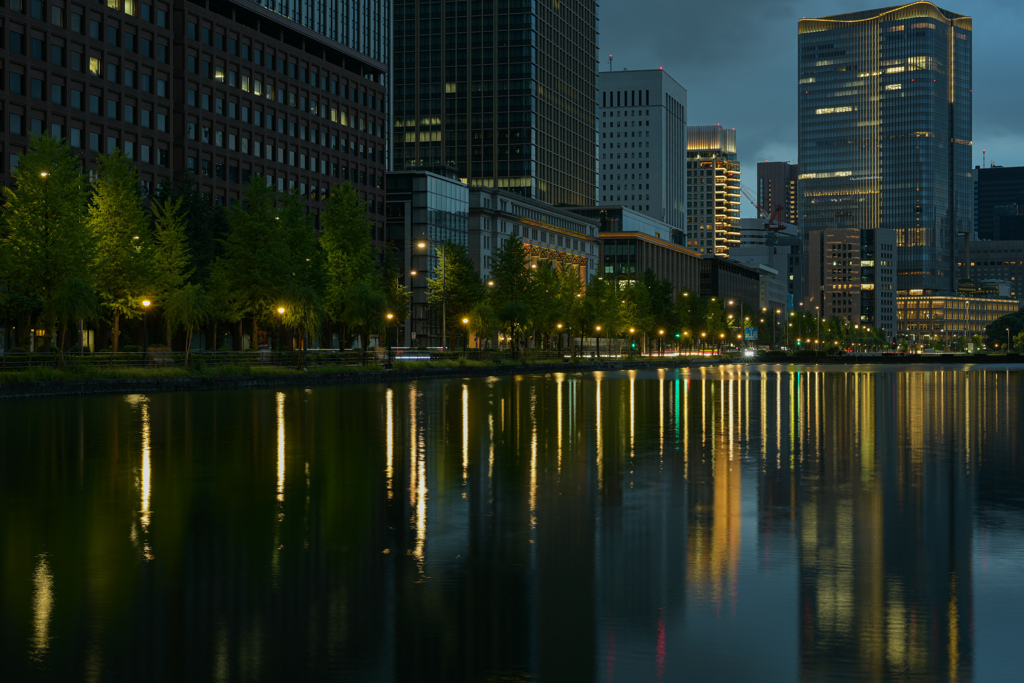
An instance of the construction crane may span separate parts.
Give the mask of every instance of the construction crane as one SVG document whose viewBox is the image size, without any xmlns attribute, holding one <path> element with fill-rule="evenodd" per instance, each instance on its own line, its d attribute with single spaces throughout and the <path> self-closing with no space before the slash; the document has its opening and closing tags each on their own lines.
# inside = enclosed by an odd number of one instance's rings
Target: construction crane
<svg viewBox="0 0 1024 683">
<path fill-rule="evenodd" d="M 767 210 L 758 204 L 750 190 L 745 186 L 741 186 L 741 191 L 748 201 L 754 206 L 758 213 L 758 217 L 765 221 L 764 228 L 768 233 L 765 240 L 765 245 L 775 247 L 778 241 L 777 233 L 785 229 L 782 220 L 783 205 L 777 204 L 774 209 L 770 214 Z"/>
</svg>

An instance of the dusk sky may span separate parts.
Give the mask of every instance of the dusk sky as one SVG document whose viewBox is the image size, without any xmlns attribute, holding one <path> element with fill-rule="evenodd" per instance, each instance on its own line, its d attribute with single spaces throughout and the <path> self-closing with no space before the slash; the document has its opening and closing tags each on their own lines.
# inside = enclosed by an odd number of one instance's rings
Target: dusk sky
<svg viewBox="0 0 1024 683">
<path fill-rule="evenodd" d="M 608 71 L 608 54 L 614 54 L 614 70 L 664 67 L 688 92 L 689 125 L 717 124 L 736 129 L 744 185 L 755 191 L 757 161 L 797 161 L 797 23 L 799 19 L 893 6 L 901 3 L 846 0 L 733 0 L 729 2 L 679 2 L 675 0 L 643 0 L 636 2 L 616 0 L 601 3 L 599 28 L 602 59 L 600 71 Z M 982 164 L 982 149 L 987 150 L 986 161 L 1005 166 L 1024 165 L 1024 40 L 1020 34 L 1024 23 L 1024 4 L 1018 0 L 959 0 L 936 3 L 941 8 L 973 18 L 974 165 Z M 744 199 L 742 216 L 754 216 L 753 208 Z"/>
</svg>

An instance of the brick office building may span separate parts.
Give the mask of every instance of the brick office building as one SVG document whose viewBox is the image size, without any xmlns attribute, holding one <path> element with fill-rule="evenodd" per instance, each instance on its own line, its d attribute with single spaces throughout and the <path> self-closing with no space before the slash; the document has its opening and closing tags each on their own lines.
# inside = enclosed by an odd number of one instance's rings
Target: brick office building
<svg viewBox="0 0 1024 683">
<path fill-rule="evenodd" d="M 261 174 L 281 192 L 297 187 L 315 213 L 331 185 L 350 180 L 364 198 L 377 225 L 377 240 L 383 240 L 386 101 L 384 78 L 388 49 L 386 3 L 335 0 L 332 5 L 350 5 L 345 13 L 302 15 L 298 9 L 271 11 L 258 2 L 222 0 L 147 2 L 137 0 L 6 0 L 0 11 L 0 180 L 8 184 L 19 154 L 29 149 L 29 134 L 48 132 L 65 139 L 82 154 L 86 169 L 93 169 L 96 156 L 120 148 L 137 163 L 144 192 L 152 191 L 162 179 L 193 173 L 199 188 L 220 205 L 235 201 L 251 174 Z"/>
</svg>

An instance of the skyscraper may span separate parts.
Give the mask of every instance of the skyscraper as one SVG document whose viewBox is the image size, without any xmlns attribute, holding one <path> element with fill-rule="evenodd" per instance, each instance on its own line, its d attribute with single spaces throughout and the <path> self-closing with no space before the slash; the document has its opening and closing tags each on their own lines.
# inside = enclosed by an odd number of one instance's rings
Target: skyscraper
<svg viewBox="0 0 1024 683">
<path fill-rule="evenodd" d="M 564 0 L 554 3 L 515 0 L 485 5 L 397 0 L 393 5 L 394 24 L 393 87 L 393 166 L 396 170 L 421 166 L 452 165 L 471 187 L 490 187 L 512 191 L 552 204 L 593 205 L 596 199 L 596 168 L 597 6 L 595 0 Z"/>
<path fill-rule="evenodd" d="M 781 219 L 782 223 L 798 224 L 798 165 L 785 162 L 766 162 L 757 163 L 757 203 L 772 216 L 777 206 L 782 206 Z"/>
<path fill-rule="evenodd" d="M 735 129 L 728 130 L 716 123 L 715 125 L 689 126 L 687 136 L 687 207 L 687 246 L 703 254 L 715 254 L 727 257 L 731 246 L 737 246 L 740 241 L 739 223 L 740 219 L 740 164 L 738 160 Z"/>
<path fill-rule="evenodd" d="M 600 204 L 622 206 L 645 214 L 674 227 L 674 241 L 682 245 L 686 227 L 686 90 L 662 69 L 633 71 L 607 71 L 599 74 L 598 126 L 600 150 Z"/>
<path fill-rule="evenodd" d="M 957 234 L 971 231 L 972 200 L 970 179 L 972 134 L 971 83 L 972 19 L 939 8 L 927 1 L 900 6 L 799 21 L 799 107 L 800 223 L 803 230 L 888 228 L 897 231 L 899 290 L 954 291 L 958 283 L 956 264 Z"/>
</svg>

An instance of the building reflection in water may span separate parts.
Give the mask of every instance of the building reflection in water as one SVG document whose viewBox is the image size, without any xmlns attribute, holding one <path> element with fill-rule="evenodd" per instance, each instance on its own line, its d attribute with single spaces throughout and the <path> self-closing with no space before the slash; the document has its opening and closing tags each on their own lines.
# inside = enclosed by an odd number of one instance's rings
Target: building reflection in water
<svg viewBox="0 0 1024 683">
<path fill-rule="evenodd" d="M 1017 416 L 1024 387 L 1016 376 L 986 371 L 879 371 L 746 365 L 709 369 L 574 373 L 247 393 L 138 396 L 87 403 L 53 402 L 54 439 L 26 438 L 16 449 L 49 454 L 47 468 L 7 459 L 0 523 L 6 539 L 3 597 L 6 642 L 28 643 L 15 677 L 41 662 L 72 679 L 145 678 L 145 661 L 166 661 L 171 678 L 278 680 L 340 676 L 361 680 L 674 680 L 685 676 L 741 680 L 767 668 L 805 680 L 970 680 L 974 671 L 974 575 L 971 568 L 977 503 L 995 497 L 977 484 L 994 470 L 990 490 L 1019 474 Z M 66 451 L 74 458 L 74 477 L 53 480 Z M 752 649 L 771 641 L 758 658 L 736 656 L 737 643 Z M 0 420 L 15 425 L 21 409 L 14 405 Z M 9 495 L 19 489 L 38 491 L 34 497 Z"/>
</svg>

